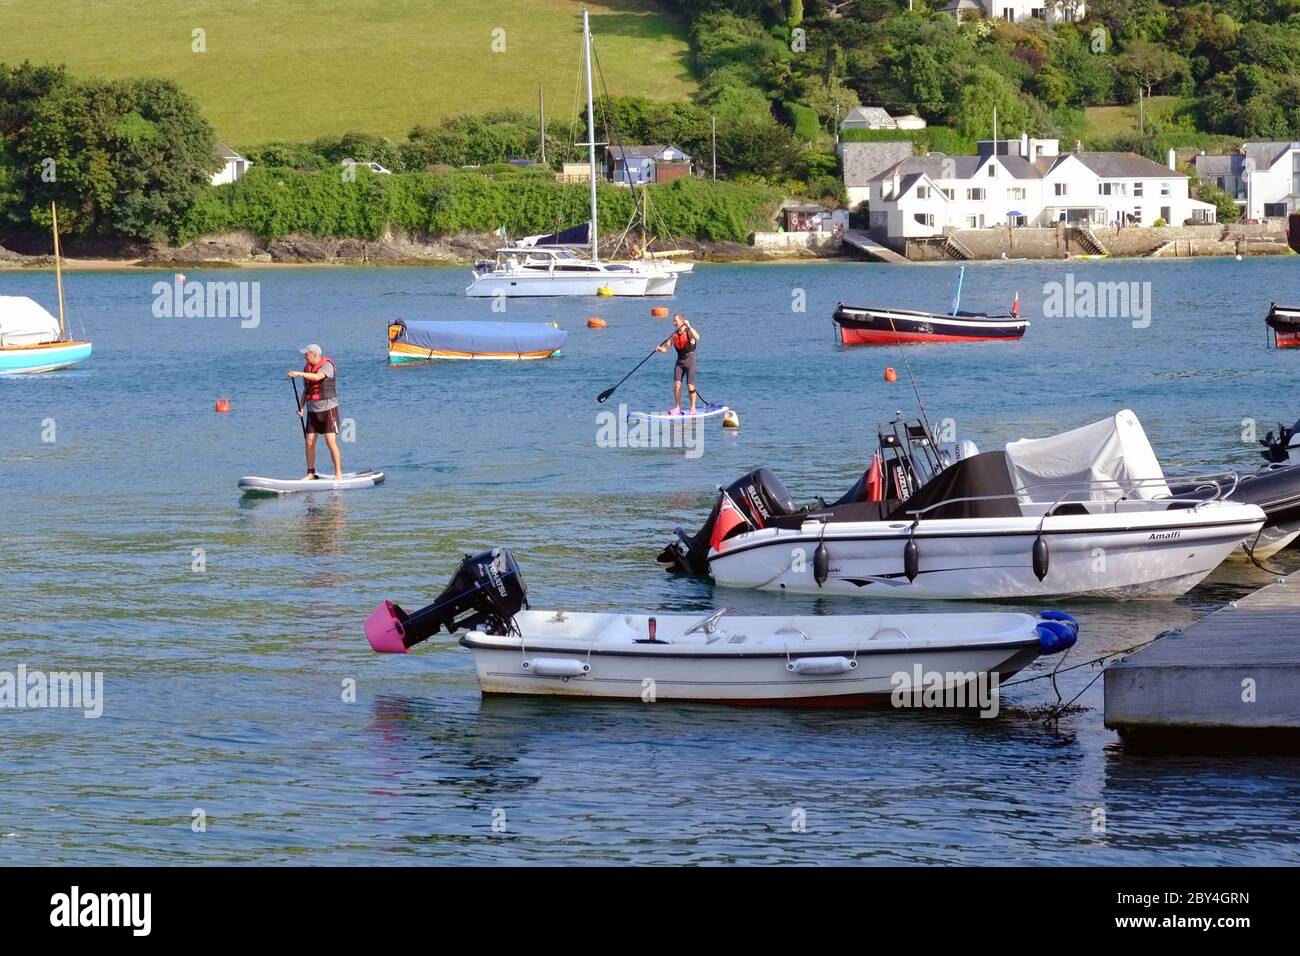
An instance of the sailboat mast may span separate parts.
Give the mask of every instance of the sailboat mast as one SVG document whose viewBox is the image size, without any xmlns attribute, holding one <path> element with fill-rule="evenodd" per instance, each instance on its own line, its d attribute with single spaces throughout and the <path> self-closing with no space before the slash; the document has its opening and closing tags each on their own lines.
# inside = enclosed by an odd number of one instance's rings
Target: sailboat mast
<svg viewBox="0 0 1300 956">
<path fill-rule="evenodd" d="M 588 11 L 584 8 L 583 16 L 584 57 L 587 101 L 590 196 L 590 235 L 591 255 L 593 259 L 598 259 L 597 214 L 597 193 L 595 139 L 596 131 L 592 87 L 591 40 L 589 26 Z"/>
<path fill-rule="evenodd" d="M 56 204 L 51 202 L 53 239 L 56 273 L 56 280 L 58 295 L 60 330 L 60 337 L 62 341 L 67 339 L 63 290 L 61 272 L 61 254 L 58 229 Z"/>
</svg>

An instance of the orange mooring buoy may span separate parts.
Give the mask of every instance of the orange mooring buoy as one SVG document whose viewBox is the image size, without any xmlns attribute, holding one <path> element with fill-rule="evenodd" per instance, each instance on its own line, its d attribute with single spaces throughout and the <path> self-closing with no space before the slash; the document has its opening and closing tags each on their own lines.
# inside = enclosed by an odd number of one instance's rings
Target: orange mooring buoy
<svg viewBox="0 0 1300 956">
<path fill-rule="evenodd" d="M 215 411 L 218 413 L 228 413 L 232 410 L 229 402 L 224 396 L 217 399 L 215 406 Z"/>
<path fill-rule="evenodd" d="M 655 317 L 667 317 L 669 314 L 669 308 L 661 306 L 656 306 L 651 309 L 651 315 Z"/>
<path fill-rule="evenodd" d="M 591 316 L 587 321 L 587 326 L 590 328 L 594 328 L 598 329 L 607 327 L 607 324 L 605 320 L 599 317 Z"/>
<path fill-rule="evenodd" d="M 894 368 L 890 367 L 887 367 L 884 372 L 884 381 L 892 383 L 897 381 L 897 374 Z"/>
</svg>

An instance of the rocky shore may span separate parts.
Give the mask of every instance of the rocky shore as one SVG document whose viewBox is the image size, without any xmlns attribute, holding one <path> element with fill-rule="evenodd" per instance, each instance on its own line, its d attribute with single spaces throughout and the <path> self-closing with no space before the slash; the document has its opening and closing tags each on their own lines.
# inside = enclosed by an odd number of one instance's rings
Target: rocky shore
<svg viewBox="0 0 1300 956">
<path fill-rule="evenodd" d="M 493 233 L 463 233 L 441 236 L 425 234 L 388 234 L 377 240 L 333 239 L 294 234 L 269 242 L 250 232 L 233 232 L 209 236 L 181 245 L 98 239 L 68 239 L 64 245 L 65 262 L 71 268 L 212 268 L 246 266 L 303 265 L 468 265 L 481 258 L 493 258 L 502 240 Z M 687 241 L 656 244 L 655 249 L 685 249 L 689 258 L 702 262 L 758 262 L 791 259 L 821 259 L 838 257 L 838 250 L 761 250 L 739 242 Z M 51 267 L 53 263 L 48 247 L 9 239 L 8 245 L 0 244 L 0 268 Z M 601 251 L 612 254 L 612 246 Z"/>
</svg>

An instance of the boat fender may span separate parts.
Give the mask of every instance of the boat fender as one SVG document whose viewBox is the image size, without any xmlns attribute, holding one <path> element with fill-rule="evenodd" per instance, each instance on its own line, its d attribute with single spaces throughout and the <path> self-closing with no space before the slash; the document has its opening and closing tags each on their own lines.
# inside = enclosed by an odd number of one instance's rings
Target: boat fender
<svg viewBox="0 0 1300 956">
<path fill-rule="evenodd" d="M 814 578 L 819 588 L 823 586 L 828 577 L 829 571 L 829 555 L 828 551 L 823 543 L 819 542 L 814 554 L 813 564 Z"/>
<path fill-rule="evenodd" d="M 573 659 L 549 658 L 536 658 L 523 661 L 523 667 L 539 677 L 558 677 L 566 679 L 586 675 L 590 670 L 590 665 L 579 660 Z"/>
<path fill-rule="evenodd" d="M 1042 581 L 1047 576 L 1050 562 L 1050 555 L 1048 545 L 1040 534 L 1036 538 L 1032 548 L 1032 558 L 1033 570 L 1038 580 Z"/>
<path fill-rule="evenodd" d="M 914 581 L 919 573 L 919 549 L 914 537 L 909 537 L 904 549 L 904 571 L 909 583 Z"/>
<path fill-rule="evenodd" d="M 857 661 L 841 656 L 831 656 L 827 657 L 805 657 L 788 662 L 786 666 L 788 671 L 801 675 L 816 675 L 839 674 L 845 673 L 857 667 Z"/>
<path fill-rule="evenodd" d="M 1077 640 L 1077 627 L 1073 626 L 1062 621 L 1043 620 L 1036 627 L 1036 633 L 1038 637 L 1041 653 L 1050 654 L 1066 650 L 1073 646 Z"/>
</svg>

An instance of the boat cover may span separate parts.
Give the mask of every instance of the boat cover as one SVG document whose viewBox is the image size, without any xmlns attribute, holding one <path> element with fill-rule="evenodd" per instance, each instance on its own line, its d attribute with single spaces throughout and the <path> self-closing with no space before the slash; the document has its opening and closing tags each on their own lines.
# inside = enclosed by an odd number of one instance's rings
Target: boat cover
<svg viewBox="0 0 1300 956">
<path fill-rule="evenodd" d="M 1071 501 L 1113 501 L 1122 498 L 1150 499 L 1171 496 L 1162 469 L 1137 417 L 1131 410 L 1125 409 L 1108 419 L 1048 438 L 1019 440 L 1004 446 L 1011 478 L 1022 502 L 1057 498 L 1074 485 Z"/>
<path fill-rule="evenodd" d="M 433 351 L 448 351 L 475 354 L 520 354 L 559 350 L 567 339 L 567 332 L 547 323 L 531 323 L 480 321 L 399 321 L 392 323 L 403 327 L 395 340 Z"/>
<path fill-rule="evenodd" d="M 560 231 L 556 233 L 530 236 L 521 239 L 515 244 L 520 247 L 547 246 L 561 246 L 582 248 L 590 245 L 590 225 L 588 221 Z"/>
<path fill-rule="evenodd" d="M 58 341 L 60 336 L 59 321 L 32 298 L 20 296 L 0 296 L 0 347 L 27 345 Z"/>
<path fill-rule="evenodd" d="M 1002 452 L 987 452 L 957 461 L 944 469 L 899 506 L 890 516 L 890 520 L 912 520 L 922 510 L 921 521 L 939 519 L 1021 517 L 1021 511 L 1011 482 L 1008 456 Z"/>
</svg>

